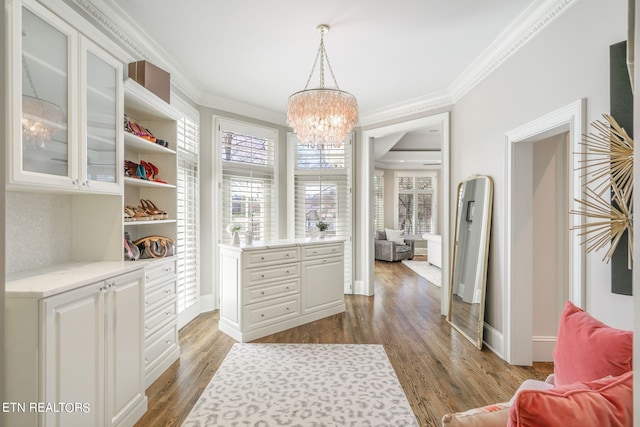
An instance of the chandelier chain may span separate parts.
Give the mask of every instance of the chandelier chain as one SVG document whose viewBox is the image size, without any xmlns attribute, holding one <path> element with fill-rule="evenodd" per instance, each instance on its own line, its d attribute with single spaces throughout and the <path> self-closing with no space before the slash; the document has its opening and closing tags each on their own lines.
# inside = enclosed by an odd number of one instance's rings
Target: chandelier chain
<svg viewBox="0 0 640 427">
<path fill-rule="evenodd" d="M 31 89 L 33 91 L 35 98 L 40 99 L 40 98 L 35 88 L 30 70 L 27 64 L 26 59 L 23 54 L 22 58 L 22 62 L 25 73 Z"/>
<path fill-rule="evenodd" d="M 320 43 L 312 68 L 305 85 L 304 90 L 307 90 L 311 81 L 319 59 L 320 61 L 319 73 L 320 75 L 320 88 L 325 88 L 325 76 L 324 65 L 325 59 L 333 81 L 336 88 L 339 90 L 339 87 L 332 68 L 330 63 L 329 58 L 324 45 L 324 32 L 321 32 L 321 36 Z"/>
</svg>

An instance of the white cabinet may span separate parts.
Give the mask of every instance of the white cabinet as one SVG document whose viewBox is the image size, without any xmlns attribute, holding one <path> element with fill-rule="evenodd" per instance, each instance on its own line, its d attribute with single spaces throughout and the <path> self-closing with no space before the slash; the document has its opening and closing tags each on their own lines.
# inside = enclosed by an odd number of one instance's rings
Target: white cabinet
<svg viewBox="0 0 640 427">
<path fill-rule="evenodd" d="M 51 404 L 58 410 L 35 409 L 4 414 L 6 426 L 121 426 L 132 426 L 147 410 L 147 399 L 145 395 L 143 359 L 144 345 L 143 327 L 144 319 L 144 283 L 141 269 L 43 298 L 8 296 L 6 320 L 7 334 L 6 361 L 6 401 Z"/>
<path fill-rule="evenodd" d="M 72 192 L 120 193 L 122 188 L 121 166 L 122 162 L 122 64 L 99 47 L 83 37 L 77 31 L 37 2 L 26 0 L 10 5 L 12 37 L 10 77 L 13 82 L 22 82 L 8 87 L 11 105 L 8 183 L 16 188 L 25 187 Z"/>
<path fill-rule="evenodd" d="M 309 247 L 303 248 L 302 277 L 302 283 L 304 287 L 302 306 L 303 313 L 310 313 L 323 310 L 343 302 L 344 298 L 344 265 L 343 248 L 338 245 L 323 245 L 325 246 Z"/>
<path fill-rule="evenodd" d="M 220 267 L 221 301 L 219 329 L 239 341 L 244 342 L 252 340 L 344 311 L 344 244 L 340 241 L 281 241 L 260 246 L 240 246 L 220 245 Z"/>
<path fill-rule="evenodd" d="M 149 386 L 174 362 L 179 358 L 180 350 L 178 343 L 177 312 L 177 296 L 176 258 L 170 258 L 165 260 L 155 261 L 145 266 L 145 353 L 144 357 L 145 371 L 145 387 Z"/>
</svg>

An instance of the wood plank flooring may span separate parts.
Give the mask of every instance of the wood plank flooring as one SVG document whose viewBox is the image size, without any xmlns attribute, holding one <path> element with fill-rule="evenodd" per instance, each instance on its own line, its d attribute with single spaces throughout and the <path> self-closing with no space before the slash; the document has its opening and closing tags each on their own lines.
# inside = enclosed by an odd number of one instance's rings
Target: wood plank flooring
<svg viewBox="0 0 640 427">
<path fill-rule="evenodd" d="M 254 342 L 273 343 L 333 343 L 382 344 L 421 426 L 441 426 L 440 420 L 445 413 L 508 400 L 523 380 L 530 378 L 543 380 L 553 369 L 550 363 L 537 363 L 532 367 L 518 367 L 508 365 L 488 349 L 478 350 L 450 326 L 440 314 L 440 289 L 431 284 L 401 263 L 375 262 L 375 297 L 346 295 L 346 312 L 260 339 Z M 235 341 L 217 329 L 219 316 L 217 311 L 201 315 L 180 331 L 181 358 L 145 391 L 150 402 L 148 412 L 135 426 L 180 426 Z"/>
</svg>

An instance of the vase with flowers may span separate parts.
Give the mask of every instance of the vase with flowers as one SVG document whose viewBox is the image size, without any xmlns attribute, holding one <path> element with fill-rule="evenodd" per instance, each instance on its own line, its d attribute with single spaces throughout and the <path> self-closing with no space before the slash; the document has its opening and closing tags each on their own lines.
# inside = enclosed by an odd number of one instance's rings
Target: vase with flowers
<svg viewBox="0 0 640 427">
<path fill-rule="evenodd" d="M 319 239 L 324 239 L 325 237 L 325 233 L 326 231 L 329 227 L 328 223 L 325 222 L 321 220 L 317 222 L 316 227 L 317 227 L 319 231 L 318 236 Z"/>
<path fill-rule="evenodd" d="M 242 229 L 242 225 L 238 223 L 231 223 L 227 226 L 226 230 L 231 236 L 231 243 L 235 245 L 239 245 L 240 244 L 240 240 L 239 233 Z"/>
</svg>

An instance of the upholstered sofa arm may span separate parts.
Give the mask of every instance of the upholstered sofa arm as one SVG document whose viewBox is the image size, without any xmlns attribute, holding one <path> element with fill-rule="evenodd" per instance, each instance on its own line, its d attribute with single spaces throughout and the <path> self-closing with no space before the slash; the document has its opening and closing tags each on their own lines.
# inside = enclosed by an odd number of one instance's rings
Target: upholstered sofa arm
<svg viewBox="0 0 640 427">
<path fill-rule="evenodd" d="M 389 261 L 393 261 L 396 250 L 396 244 L 394 241 L 386 240 L 375 240 L 375 259 L 377 259 Z"/>
<path fill-rule="evenodd" d="M 442 421 L 442 427 L 507 427 L 509 416 L 509 412 L 511 405 L 508 401 L 502 403 L 494 404 L 479 408 L 476 408 L 462 412 L 454 413 L 450 413 L 443 416 Z"/>
</svg>

